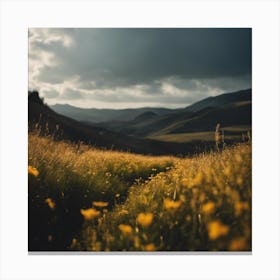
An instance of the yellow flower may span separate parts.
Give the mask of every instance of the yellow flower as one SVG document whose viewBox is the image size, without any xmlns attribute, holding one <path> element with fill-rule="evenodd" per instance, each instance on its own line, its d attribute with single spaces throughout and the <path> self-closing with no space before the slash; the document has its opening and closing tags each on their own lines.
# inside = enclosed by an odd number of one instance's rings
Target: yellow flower
<svg viewBox="0 0 280 280">
<path fill-rule="evenodd" d="M 146 213 L 148 214 L 143 213 L 139 213 L 141 214 L 138 214 L 137 218 L 137 222 L 143 227 L 149 227 L 152 222 L 153 218 L 153 214 L 151 213 Z"/>
<path fill-rule="evenodd" d="M 235 211 L 235 215 L 238 216 L 245 210 L 248 210 L 249 208 L 249 204 L 246 202 L 241 202 L 239 201 L 234 204 Z"/>
<path fill-rule="evenodd" d="M 200 185 L 203 181 L 203 174 L 202 172 L 198 172 L 194 179 L 192 180 L 192 184 L 193 186 L 198 185 Z"/>
<path fill-rule="evenodd" d="M 246 249 L 246 239 L 243 237 L 238 237 L 240 238 L 233 239 L 230 244 L 229 246 L 229 250 L 232 251 L 242 251 Z"/>
<path fill-rule="evenodd" d="M 118 213 L 122 215 L 123 214 L 128 214 L 129 212 L 127 210 L 123 209 Z"/>
<path fill-rule="evenodd" d="M 243 186 L 243 178 L 241 176 L 237 176 L 236 181 L 237 185 L 241 187 Z"/>
<path fill-rule="evenodd" d="M 198 189 L 197 188 L 193 188 L 192 191 L 193 194 L 197 194 L 198 193 Z"/>
<path fill-rule="evenodd" d="M 207 215 L 208 215 L 212 214 L 215 210 L 215 204 L 213 202 L 209 202 L 205 204 L 202 206 L 202 212 Z"/>
<path fill-rule="evenodd" d="M 155 245 L 153 243 L 149 243 L 151 244 L 148 244 L 144 247 L 146 251 L 155 251 L 156 249 Z"/>
<path fill-rule="evenodd" d="M 132 234 L 132 227 L 129 225 L 124 224 L 120 224 L 118 227 L 119 229 L 122 233 L 124 235 L 128 236 Z"/>
<path fill-rule="evenodd" d="M 189 180 L 185 178 L 181 180 L 181 183 L 182 187 L 186 187 L 184 188 L 189 187 L 188 181 Z"/>
<path fill-rule="evenodd" d="M 99 208 L 106 207 L 107 207 L 109 203 L 108 202 L 98 201 L 99 202 L 95 201 L 91 203 L 94 205 L 92 206 L 101 207 Z"/>
<path fill-rule="evenodd" d="M 215 240 L 222 236 L 223 236 L 227 235 L 229 231 L 229 227 L 223 224 L 219 221 L 211 221 L 207 226 L 209 238 L 212 240 Z"/>
<path fill-rule="evenodd" d="M 227 166 L 229 167 L 227 167 L 224 169 L 224 173 L 226 176 L 230 176 L 232 172 L 231 167 Z"/>
<path fill-rule="evenodd" d="M 164 205 L 163 203 L 165 209 L 170 210 L 174 210 L 180 207 L 182 203 L 181 201 L 175 201 L 171 200 L 168 198 L 167 197 L 164 201 Z"/>
<path fill-rule="evenodd" d="M 91 220 L 99 216 L 100 215 L 100 211 L 97 211 L 97 210 L 93 208 L 88 208 L 90 209 L 81 209 L 80 212 L 83 216 L 85 220 Z"/>
<path fill-rule="evenodd" d="M 28 168 L 28 174 L 30 174 L 36 177 L 39 175 L 39 172 L 36 168 L 29 165 Z"/>
<path fill-rule="evenodd" d="M 54 209 L 55 207 L 55 203 L 51 198 L 47 198 L 46 200 L 45 198 L 45 202 L 48 204 L 49 208 Z"/>
<path fill-rule="evenodd" d="M 235 159 L 237 163 L 242 163 L 243 159 L 242 161 L 242 158 L 240 154 L 235 154 Z"/>
</svg>

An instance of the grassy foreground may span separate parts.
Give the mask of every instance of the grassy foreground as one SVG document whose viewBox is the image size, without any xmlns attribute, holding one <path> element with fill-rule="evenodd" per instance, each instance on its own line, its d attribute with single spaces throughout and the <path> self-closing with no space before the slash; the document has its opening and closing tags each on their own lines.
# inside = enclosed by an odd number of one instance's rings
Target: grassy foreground
<svg viewBox="0 0 280 280">
<path fill-rule="evenodd" d="M 238 145 L 218 153 L 212 153 L 184 159 L 172 157 L 156 157 L 98 150 L 85 146 L 53 141 L 51 137 L 41 137 L 34 133 L 29 133 L 28 177 L 29 233 L 29 250 L 34 251 L 52 250 L 127 251 L 251 251 L 251 146 L 247 144 Z"/>
</svg>

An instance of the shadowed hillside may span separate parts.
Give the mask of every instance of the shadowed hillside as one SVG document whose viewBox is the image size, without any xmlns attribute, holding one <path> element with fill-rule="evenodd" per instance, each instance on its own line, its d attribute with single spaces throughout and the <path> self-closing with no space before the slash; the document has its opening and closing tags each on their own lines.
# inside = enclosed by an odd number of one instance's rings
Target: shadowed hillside
<svg viewBox="0 0 280 280">
<path fill-rule="evenodd" d="M 172 113 L 173 109 L 161 108 L 146 108 L 124 109 L 112 109 L 80 108 L 66 104 L 56 104 L 49 107 L 58 113 L 69 117 L 79 121 L 92 123 L 107 122 L 112 120 L 123 121 L 130 121 L 142 114 L 147 112 L 151 112 L 158 115 L 163 115 L 167 114 Z"/>
<path fill-rule="evenodd" d="M 196 145 L 191 145 L 188 147 L 183 144 L 161 142 L 161 141 L 137 139 L 137 138 L 121 135 L 120 133 L 112 132 L 106 129 L 85 124 L 74 120 L 56 113 L 43 103 L 39 96 L 38 92 L 30 92 L 28 98 L 28 114 L 29 130 L 40 129 L 43 135 L 49 134 L 54 136 L 58 140 L 65 139 L 74 142 L 79 142 L 81 141 L 87 144 L 107 149 L 112 149 L 122 151 L 128 151 L 136 153 L 145 154 L 161 155 L 168 154 L 176 155 L 189 153 L 193 153 L 197 151 Z"/>
<path fill-rule="evenodd" d="M 195 103 L 185 108 L 184 110 L 190 112 L 196 112 L 208 107 L 213 107 L 217 108 L 220 107 L 224 107 L 230 104 L 238 102 L 252 100 L 252 90 L 250 89 L 245 89 L 247 90 L 242 90 L 235 92 L 230 93 L 226 93 L 213 97 L 209 97 Z"/>
<path fill-rule="evenodd" d="M 232 93 L 224 94 L 219 96 L 207 98 L 192 105 L 182 110 L 182 109 L 173 110 L 171 114 L 167 114 L 163 116 L 158 116 L 149 114 L 145 118 L 141 117 L 126 122 L 114 121 L 97 124 L 101 127 L 103 127 L 113 131 L 128 135 L 140 137 L 155 136 L 168 134 L 197 132 L 210 131 L 214 131 L 217 123 L 220 123 L 222 127 L 226 127 L 231 126 L 235 127 L 244 126 L 251 127 L 252 115 L 251 93 L 251 89 Z"/>
</svg>

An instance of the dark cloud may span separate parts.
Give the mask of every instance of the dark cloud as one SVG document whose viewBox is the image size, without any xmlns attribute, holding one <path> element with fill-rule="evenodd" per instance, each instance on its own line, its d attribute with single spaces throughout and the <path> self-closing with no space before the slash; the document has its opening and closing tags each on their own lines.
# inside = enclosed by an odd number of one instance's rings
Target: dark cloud
<svg viewBox="0 0 280 280">
<path fill-rule="evenodd" d="M 71 89 L 69 88 L 68 88 L 63 91 L 63 92 L 60 96 L 61 99 L 68 100 L 72 100 L 79 99 L 83 98 L 83 96 L 80 91 Z"/>
<path fill-rule="evenodd" d="M 117 96 L 104 95 L 103 100 L 109 97 L 108 101 L 115 102 L 122 101 L 127 94 L 115 89 L 126 88 L 142 85 L 142 95 L 149 99 L 149 95 L 156 95 L 164 97 L 163 84 L 169 82 L 173 89 L 185 90 L 185 94 L 189 91 L 197 95 L 192 99 L 196 99 L 201 95 L 207 96 L 213 93 L 214 88 L 217 92 L 250 87 L 251 83 L 251 29 L 245 28 L 193 28 L 165 29 L 144 28 L 116 29 L 109 28 L 107 29 L 31 29 L 29 33 L 29 58 L 33 66 L 39 61 L 40 57 L 44 57 L 42 65 L 29 71 L 32 78 L 31 84 L 36 83 L 40 84 L 62 85 L 63 97 L 66 97 L 65 87 L 70 87 L 72 83 L 66 84 L 70 80 L 77 90 L 76 93 L 80 90 L 80 97 L 76 94 L 69 93 L 69 99 L 81 98 L 83 90 L 113 90 Z M 137 99 L 141 100 L 140 96 L 131 94 L 131 100 Z M 96 92 L 91 98 L 97 97 Z"/>
</svg>

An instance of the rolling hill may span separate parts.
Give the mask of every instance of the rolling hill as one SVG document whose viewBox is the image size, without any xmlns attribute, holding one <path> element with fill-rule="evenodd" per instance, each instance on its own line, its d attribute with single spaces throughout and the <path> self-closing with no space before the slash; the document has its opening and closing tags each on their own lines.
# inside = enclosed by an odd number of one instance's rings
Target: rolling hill
<svg viewBox="0 0 280 280">
<path fill-rule="evenodd" d="M 252 114 L 252 98 L 251 89 L 230 93 L 228 93 L 213 97 L 206 98 L 187 107 L 182 109 L 146 108 L 114 110 L 110 109 L 82 109 L 67 105 L 56 105 L 49 107 L 43 103 L 39 97 L 38 93 L 29 94 L 29 124 L 30 130 L 34 128 L 37 122 L 46 134 L 46 130 L 59 139 L 65 139 L 76 142 L 82 141 L 95 146 L 107 149 L 113 149 L 123 151 L 130 151 L 135 153 L 159 155 L 166 155 L 170 154 L 174 155 L 199 152 L 211 149 L 214 144 L 214 131 L 217 123 L 220 123 L 222 128 L 225 132 L 226 138 L 228 144 L 238 141 L 242 141 L 242 134 L 251 130 Z M 54 111 L 52 108 L 61 112 L 61 114 Z M 97 120 L 107 120 L 96 123 Z M 83 120 L 77 122 L 77 118 Z"/>
<path fill-rule="evenodd" d="M 120 121 L 112 121 L 98 124 L 98 126 L 106 128 L 113 131 L 128 135 L 140 137 L 149 137 L 167 134 L 196 132 L 209 131 L 214 131 L 217 123 L 220 123 L 222 127 L 233 127 L 242 126 L 251 127 L 252 116 L 251 89 L 232 93 L 224 94 L 214 97 L 207 98 L 183 109 L 172 110 L 172 114 L 168 114 L 161 116 L 150 115 L 143 118 L 138 117 L 131 121 L 122 122 Z"/>
<path fill-rule="evenodd" d="M 79 122 L 70 118 L 56 113 L 46 105 L 43 102 L 40 98 L 38 92 L 30 92 L 28 98 L 28 115 L 29 131 L 36 130 L 34 129 L 40 130 L 40 134 L 47 135 L 45 134 L 51 135 L 57 140 L 65 139 L 74 142 L 82 142 L 101 148 L 123 151 L 128 151 L 142 154 L 165 155 L 176 155 L 189 152 L 191 153 L 196 150 L 196 146 L 191 146 L 187 147 L 183 144 L 171 143 L 146 139 L 140 139 L 120 134 L 121 133 L 112 132 L 106 129 Z"/>
<path fill-rule="evenodd" d="M 213 97 L 209 97 L 195 103 L 185 108 L 184 111 L 193 112 L 197 112 L 203 109 L 210 107 L 218 108 L 222 108 L 233 103 L 245 101 L 251 101 L 252 99 L 252 93 L 251 89 L 244 89 L 246 90 L 241 90 L 236 92 L 226 93 Z"/>
<path fill-rule="evenodd" d="M 145 107 L 147 108 L 125 109 L 102 109 L 90 108 L 88 109 L 84 108 L 80 108 L 66 104 L 56 104 L 49 107 L 58 113 L 69 117 L 82 122 L 92 123 L 107 122 L 112 120 L 121 121 L 130 121 L 143 113 L 150 112 L 160 116 L 171 113 L 173 109 L 161 108 L 151 108 Z"/>
</svg>

